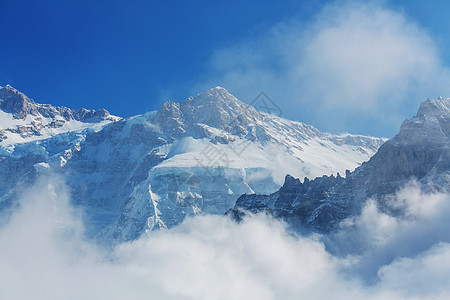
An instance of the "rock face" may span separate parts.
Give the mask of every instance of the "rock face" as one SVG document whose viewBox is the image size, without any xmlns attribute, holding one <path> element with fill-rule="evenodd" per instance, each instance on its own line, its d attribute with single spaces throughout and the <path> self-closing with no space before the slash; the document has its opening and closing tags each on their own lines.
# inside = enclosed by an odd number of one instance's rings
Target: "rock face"
<svg viewBox="0 0 450 300">
<path fill-rule="evenodd" d="M 238 217 L 242 216 L 242 210 L 246 210 L 254 213 L 266 211 L 284 219 L 297 228 L 307 228 L 323 232 L 331 231 L 345 218 L 359 212 L 366 199 L 371 198 L 377 199 L 380 207 L 391 213 L 396 213 L 386 203 L 386 196 L 392 194 L 412 179 L 418 180 L 422 185 L 424 189 L 445 192 L 450 192 L 450 98 L 446 99 L 439 98 L 435 100 L 427 100 L 421 104 L 417 114 L 414 118 L 404 121 L 399 132 L 395 137 L 383 144 L 377 152 L 368 162 L 364 163 L 353 172 L 347 172 L 346 178 L 330 176 L 323 176 L 310 181 L 305 179 L 303 183 L 291 176 L 287 175 L 283 186 L 276 192 L 270 195 L 242 195 L 237 201 L 234 209 L 228 213 Z"/>
<path fill-rule="evenodd" d="M 14 207 L 14 200 L 23 185 L 31 184 L 37 175 L 50 171 L 64 176 L 70 189 L 73 202 L 84 209 L 89 232 L 103 239 L 120 241 L 134 239 L 144 232 L 173 226 L 179 223 L 187 216 L 203 213 L 222 214 L 233 207 L 239 195 L 246 193 L 271 193 L 279 188 L 286 173 L 291 172 L 298 176 L 313 176 L 343 172 L 347 169 L 354 169 L 376 152 L 385 139 L 353 135 L 334 135 L 323 133 L 311 126 L 263 113 L 237 99 L 223 88 L 217 87 L 179 103 L 167 102 L 159 110 L 126 119 L 122 119 L 93 112 L 84 114 L 71 110 L 67 118 L 64 108 L 48 109 L 55 113 L 55 121 L 80 122 L 84 126 L 61 132 L 54 132 L 50 137 L 0 146 L 0 169 L 4 177 L 0 187 L 0 208 Z M 2 111 L 4 119 L 21 115 L 45 117 L 40 104 L 21 103 L 25 96 L 16 92 L 19 104 L 9 104 L 4 107 L 31 107 L 25 109 Z M 88 123 L 92 114 L 101 121 Z"/>
</svg>

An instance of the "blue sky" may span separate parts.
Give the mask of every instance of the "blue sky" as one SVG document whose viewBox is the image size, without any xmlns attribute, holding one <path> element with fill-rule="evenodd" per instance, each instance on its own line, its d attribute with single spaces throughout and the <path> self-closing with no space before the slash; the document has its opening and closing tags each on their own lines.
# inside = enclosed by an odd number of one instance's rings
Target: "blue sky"
<svg viewBox="0 0 450 300">
<path fill-rule="evenodd" d="M 305 122 L 332 133 L 348 132 L 390 137 L 396 133 L 402 120 L 415 114 L 419 103 L 429 97 L 450 96 L 450 41 L 450 27 L 446 24 L 450 9 L 446 1 L 376 1 L 369 2 L 345 1 L 88 1 L 47 1 L 0 0 L 0 85 L 10 84 L 39 102 L 71 107 L 106 108 L 114 114 L 127 117 L 156 109 L 167 100 L 179 101 L 217 85 L 223 86 L 244 102 L 250 102 L 261 91 L 266 92 L 284 112 L 285 117 Z"/>
</svg>

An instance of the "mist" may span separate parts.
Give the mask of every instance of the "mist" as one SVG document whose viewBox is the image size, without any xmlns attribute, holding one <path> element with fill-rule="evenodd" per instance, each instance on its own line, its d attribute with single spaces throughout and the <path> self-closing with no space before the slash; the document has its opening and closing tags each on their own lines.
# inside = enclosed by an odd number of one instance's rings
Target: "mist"
<svg viewBox="0 0 450 300">
<path fill-rule="evenodd" d="M 449 229 L 450 197 L 444 194 L 424 194 L 416 182 L 410 183 L 390 199 L 390 203 L 406 213 L 401 217 L 393 217 L 382 212 L 373 200 L 368 200 L 360 215 L 343 221 L 338 232 L 328 236 L 314 234 L 307 236 L 293 234 L 284 223 L 263 214 L 251 216 L 238 225 L 227 217 L 206 215 L 188 218 L 178 226 L 144 235 L 138 240 L 106 248 L 85 237 L 82 210 L 70 205 L 70 196 L 62 178 L 47 176 L 38 181 L 18 199 L 19 205 L 7 223 L 0 228 L 0 285 L 3 299 L 269 299 L 424 299 L 447 299 L 450 295 L 450 238 Z"/>
</svg>

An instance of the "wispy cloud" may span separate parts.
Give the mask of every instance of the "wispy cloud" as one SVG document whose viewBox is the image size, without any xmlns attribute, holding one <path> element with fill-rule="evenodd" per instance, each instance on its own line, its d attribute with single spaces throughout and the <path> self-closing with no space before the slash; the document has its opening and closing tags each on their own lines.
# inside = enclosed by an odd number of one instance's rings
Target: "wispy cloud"
<svg viewBox="0 0 450 300">
<path fill-rule="evenodd" d="M 262 90 L 274 98 L 284 110 L 287 117 L 317 125 L 321 128 L 334 132 L 345 131 L 377 135 L 393 135 L 403 119 L 412 114 L 420 101 L 443 94 L 450 94 L 450 89 L 446 83 L 450 78 L 448 69 L 442 65 L 437 47 L 428 33 L 419 25 L 400 12 L 392 10 L 386 5 L 375 2 L 362 3 L 351 1 L 339 1 L 328 5 L 309 22 L 293 19 L 276 24 L 268 31 L 249 38 L 227 48 L 217 50 L 209 63 L 209 71 L 195 90 L 201 90 L 219 84 L 227 88 L 243 100 L 250 101 Z"/>
</svg>

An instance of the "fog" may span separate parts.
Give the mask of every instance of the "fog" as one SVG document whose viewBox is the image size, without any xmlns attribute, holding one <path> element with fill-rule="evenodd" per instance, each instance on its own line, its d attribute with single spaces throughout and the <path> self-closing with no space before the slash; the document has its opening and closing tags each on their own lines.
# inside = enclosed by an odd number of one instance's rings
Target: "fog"
<svg viewBox="0 0 450 300">
<path fill-rule="evenodd" d="M 153 232 L 135 241 L 118 245 L 111 249 L 98 246 L 84 237 L 82 211 L 70 205 L 70 196 L 61 178 L 45 176 L 19 198 L 20 207 L 0 230 L 0 287 L 3 299 L 240 299 L 424 299 L 447 299 L 450 295 L 450 240 L 448 215 L 450 208 L 449 195 L 421 193 L 419 184 L 412 182 L 391 199 L 391 204 L 406 212 L 404 216 L 396 218 L 381 212 L 374 201 L 369 199 L 360 216 L 344 221 L 337 233 L 327 236 L 316 235 L 300 236 L 291 234 L 284 224 L 265 215 L 255 215 L 238 224 L 223 216 L 200 216 L 186 219 L 182 224 L 172 229 Z"/>
</svg>

